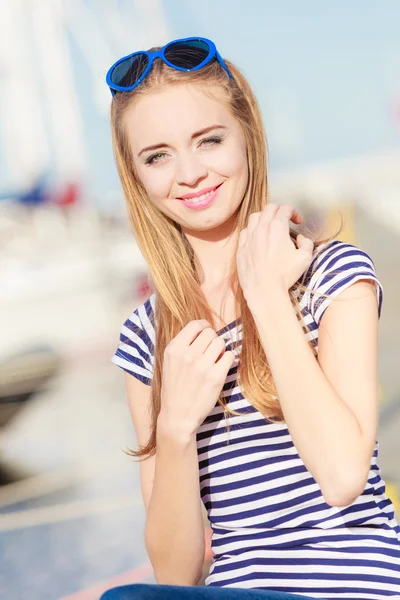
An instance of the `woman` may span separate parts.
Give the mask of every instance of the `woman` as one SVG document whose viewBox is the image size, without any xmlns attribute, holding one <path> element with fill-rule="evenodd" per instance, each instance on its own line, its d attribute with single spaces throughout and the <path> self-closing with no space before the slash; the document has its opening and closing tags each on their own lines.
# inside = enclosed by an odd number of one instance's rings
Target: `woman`
<svg viewBox="0 0 400 600">
<path fill-rule="evenodd" d="M 301 224 L 302 216 L 290 206 L 268 203 L 265 135 L 259 107 L 246 79 L 231 62 L 224 61 L 210 40 L 189 38 L 120 59 L 110 70 L 106 79 L 113 95 L 111 115 L 114 150 L 134 235 L 147 262 L 156 291 L 124 322 L 114 362 L 125 370 L 127 395 L 140 449 L 131 453 L 140 459 L 141 484 L 146 511 L 146 545 L 158 585 L 129 586 L 108 591 L 102 600 L 191 596 L 201 598 L 277 598 L 374 599 L 400 596 L 400 531 L 377 464 L 377 328 L 383 294 L 370 257 L 357 247 L 333 239 L 316 242 L 296 234 L 294 227 Z M 204 537 L 200 497 L 206 507 L 212 530 L 214 561 L 205 585 L 196 587 L 203 567 Z"/>
</svg>

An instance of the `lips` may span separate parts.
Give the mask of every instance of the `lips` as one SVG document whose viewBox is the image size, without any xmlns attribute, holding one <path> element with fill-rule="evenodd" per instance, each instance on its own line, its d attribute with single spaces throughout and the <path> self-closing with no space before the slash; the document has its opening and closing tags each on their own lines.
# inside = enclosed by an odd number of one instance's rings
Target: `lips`
<svg viewBox="0 0 400 600">
<path fill-rule="evenodd" d="M 180 200 L 185 200 L 195 198 L 215 190 L 222 185 L 222 183 L 212 187 L 206 188 L 196 193 L 190 193 L 176 199 Z"/>
</svg>

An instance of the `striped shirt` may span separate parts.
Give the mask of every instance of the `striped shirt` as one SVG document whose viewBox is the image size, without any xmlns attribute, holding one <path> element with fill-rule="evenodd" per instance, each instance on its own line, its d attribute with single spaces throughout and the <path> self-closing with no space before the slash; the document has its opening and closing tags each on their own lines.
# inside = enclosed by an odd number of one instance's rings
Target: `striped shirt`
<svg viewBox="0 0 400 600">
<path fill-rule="evenodd" d="M 217 404 L 197 431 L 197 445 L 201 494 L 213 532 L 211 545 L 215 557 L 205 585 L 265 589 L 306 595 L 313 598 L 375 600 L 386 598 L 400 598 L 400 528 L 394 517 L 393 505 L 386 493 L 378 462 L 379 441 L 375 443 L 368 479 L 363 493 L 350 505 L 343 507 L 332 507 L 326 504 L 320 488 L 299 456 L 286 425 L 269 422 L 248 402 L 239 389 L 236 378 L 242 336 L 241 321 L 238 319 L 216 333 L 225 339 L 227 350 L 236 348 L 236 359 L 228 373 L 223 389 L 227 402 L 240 416 L 229 416 L 229 433 L 221 407 Z M 373 262 L 367 253 L 353 245 L 335 240 L 319 246 L 303 281 L 309 290 L 330 294 L 330 299 L 307 292 L 298 294 L 302 316 L 310 331 L 304 334 L 318 352 L 318 329 L 324 312 L 333 298 L 356 281 L 362 279 L 372 280 L 375 285 L 380 317 L 383 294 L 382 287 L 377 278 Z M 119 346 L 111 361 L 145 383 L 151 385 L 154 357 L 155 334 L 154 330 L 155 298 L 154 293 L 147 301 L 138 307 L 122 326 Z"/>
</svg>

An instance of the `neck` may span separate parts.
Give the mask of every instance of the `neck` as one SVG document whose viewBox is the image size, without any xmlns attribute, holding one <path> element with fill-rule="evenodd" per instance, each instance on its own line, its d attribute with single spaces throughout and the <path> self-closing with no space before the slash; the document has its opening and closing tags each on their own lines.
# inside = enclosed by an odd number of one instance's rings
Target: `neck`
<svg viewBox="0 0 400 600">
<path fill-rule="evenodd" d="M 225 284 L 230 271 L 231 261 L 235 250 L 237 235 L 233 227 L 233 217 L 219 227 L 211 230 L 201 231 L 182 229 L 194 252 L 196 269 L 199 275 L 200 282 L 203 289 L 213 289 Z"/>
</svg>

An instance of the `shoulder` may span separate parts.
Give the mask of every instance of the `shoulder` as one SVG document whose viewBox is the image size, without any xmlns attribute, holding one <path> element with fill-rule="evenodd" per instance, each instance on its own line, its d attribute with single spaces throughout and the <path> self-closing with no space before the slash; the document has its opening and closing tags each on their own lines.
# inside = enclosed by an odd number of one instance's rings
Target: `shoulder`
<svg viewBox="0 0 400 600">
<path fill-rule="evenodd" d="M 155 328 L 154 324 L 155 304 L 155 293 L 137 307 L 123 323 L 120 329 L 119 342 L 118 346 L 112 358 L 112 362 L 133 375 L 148 385 L 150 385 L 153 374 L 154 363 Z"/>
<path fill-rule="evenodd" d="M 317 246 L 313 259 L 301 282 L 308 289 L 304 294 L 304 300 L 315 321 L 319 323 L 324 312 L 332 300 L 347 288 L 357 281 L 364 280 L 369 280 L 375 285 L 377 297 L 379 315 L 380 317 L 383 295 L 383 288 L 377 276 L 374 262 L 370 255 L 358 246 L 337 240 L 333 240 Z"/>
<path fill-rule="evenodd" d="M 155 313 L 155 294 L 152 294 L 147 300 L 139 305 L 122 324 L 120 332 L 122 336 L 130 337 L 133 332 L 149 342 L 149 345 L 154 345 L 155 327 L 154 321 Z"/>
<path fill-rule="evenodd" d="M 304 284 L 313 286 L 321 276 L 328 274 L 333 275 L 337 273 L 348 272 L 358 269 L 375 270 L 375 265 L 370 255 L 361 248 L 349 243 L 338 240 L 333 240 L 318 246 L 315 251 L 313 259 L 304 277 Z"/>
</svg>

